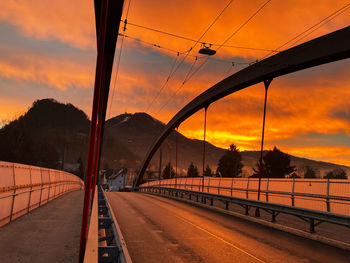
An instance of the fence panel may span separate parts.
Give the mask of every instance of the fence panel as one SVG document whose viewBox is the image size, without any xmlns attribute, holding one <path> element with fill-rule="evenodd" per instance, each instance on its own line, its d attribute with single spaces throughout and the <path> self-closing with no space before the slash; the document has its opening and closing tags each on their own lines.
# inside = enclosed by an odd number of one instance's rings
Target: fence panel
<svg viewBox="0 0 350 263">
<path fill-rule="evenodd" d="M 14 167 L 14 173 L 16 189 L 13 207 L 12 212 L 12 219 L 15 219 L 28 212 L 27 210 L 28 208 L 29 198 L 30 192 L 28 188 L 31 185 L 30 172 L 29 166 L 19 164 L 15 164 Z"/>
<path fill-rule="evenodd" d="M 14 170 L 13 164 L 4 162 L 0 162 L 0 172 L 1 176 L 0 185 L 1 192 L 0 193 L 0 226 L 8 223 L 11 219 L 10 217 L 13 203 L 14 199 L 15 187 L 14 189 L 15 182 L 14 184 L 13 168 Z"/>
<path fill-rule="evenodd" d="M 270 179 L 262 178 L 260 188 L 260 200 L 262 201 L 310 209 L 347 215 L 350 215 L 350 180 L 345 180 L 309 179 Z M 222 178 L 204 177 L 204 187 L 203 191 L 208 193 L 249 199 L 254 200 L 258 200 L 258 194 L 259 178 Z M 177 188 L 193 191 L 202 191 L 203 178 L 177 178 Z M 151 182 L 156 186 L 175 188 L 174 178 L 166 180 L 157 181 Z"/>
<path fill-rule="evenodd" d="M 47 202 L 61 195 L 65 192 L 81 189 L 83 188 L 83 181 L 74 175 L 60 171 L 15 163 L 1 162 L 0 160 L 0 226 L 2 226 Z"/>
<path fill-rule="evenodd" d="M 30 167 L 32 182 L 30 201 L 29 211 L 30 211 L 38 207 L 39 207 L 41 194 L 41 173 L 40 168 L 33 166 Z"/>
</svg>

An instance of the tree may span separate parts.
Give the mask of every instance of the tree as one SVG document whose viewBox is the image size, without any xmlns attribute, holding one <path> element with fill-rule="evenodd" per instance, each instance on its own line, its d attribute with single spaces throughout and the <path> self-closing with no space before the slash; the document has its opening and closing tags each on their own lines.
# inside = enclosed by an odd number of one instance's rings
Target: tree
<svg viewBox="0 0 350 263">
<path fill-rule="evenodd" d="M 348 178 L 345 171 L 344 170 L 340 168 L 337 168 L 332 171 L 329 171 L 324 177 L 324 179 L 346 179 Z"/>
<path fill-rule="evenodd" d="M 262 169 L 262 177 L 273 178 L 285 178 L 285 176 L 290 174 L 294 172 L 295 170 L 295 166 L 291 166 L 290 163 L 290 157 L 288 154 L 284 153 L 281 151 L 276 147 L 274 147 L 274 149 L 267 152 L 263 158 L 262 168 L 258 163 L 257 168 L 258 169 L 253 169 L 255 173 L 252 177 L 259 177 L 260 170 Z"/>
<path fill-rule="evenodd" d="M 316 174 L 317 170 L 309 166 L 306 166 L 301 169 L 303 173 L 304 176 L 302 176 L 306 179 L 313 179 L 317 178 Z"/>
<path fill-rule="evenodd" d="M 208 164 L 205 170 L 204 175 L 206 177 L 212 177 L 213 175 L 213 173 L 210 167 L 209 166 Z"/>
<path fill-rule="evenodd" d="M 167 179 L 174 178 L 175 176 L 175 172 L 172 166 L 171 162 L 169 162 L 164 169 L 162 173 L 163 177 L 163 179 Z"/>
<path fill-rule="evenodd" d="M 221 177 L 239 177 L 239 176 L 242 172 L 243 165 L 242 162 L 242 158 L 238 148 L 233 144 L 231 144 L 229 149 L 226 152 L 219 160 L 217 171 Z"/>
<path fill-rule="evenodd" d="M 199 177 L 199 172 L 197 167 L 191 162 L 190 166 L 188 168 L 187 173 L 187 177 Z"/>
</svg>

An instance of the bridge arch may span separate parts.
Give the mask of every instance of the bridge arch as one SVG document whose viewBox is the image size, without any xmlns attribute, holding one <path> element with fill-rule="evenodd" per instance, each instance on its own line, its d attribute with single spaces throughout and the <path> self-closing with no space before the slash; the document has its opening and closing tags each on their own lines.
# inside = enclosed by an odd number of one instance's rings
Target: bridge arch
<svg viewBox="0 0 350 263">
<path fill-rule="evenodd" d="M 173 130 L 189 117 L 201 109 L 207 107 L 212 103 L 228 95 L 261 82 L 285 75 L 305 69 L 345 59 L 350 57 L 350 26 L 341 29 L 286 50 L 254 64 L 234 74 L 219 82 L 196 97 L 179 111 L 168 123 L 163 131 L 150 148 L 144 160 L 137 178 L 135 182 L 135 186 L 139 186 L 142 181 L 144 173 L 152 158 L 162 143 Z"/>
</svg>

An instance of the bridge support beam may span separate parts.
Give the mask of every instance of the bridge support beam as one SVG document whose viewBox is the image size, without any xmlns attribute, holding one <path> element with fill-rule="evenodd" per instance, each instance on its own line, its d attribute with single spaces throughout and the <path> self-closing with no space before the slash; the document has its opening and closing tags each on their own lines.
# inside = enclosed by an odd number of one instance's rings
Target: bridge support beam
<svg viewBox="0 0 350 263">
<path fill-rule="evenodd" d="M 260 166 L 259 173 L 258 192 L 258 194 L 257 199 L 260 200 L 261 181 L 263 170 L 263 151 L 264 141 L 265 123 L 266 115 L 267 99 L 268 89 L 272 81 L 272 77 L 271 79 L 265 80 L 264 81 L 265 92 L 264 103 L 263 119 L 262 132 L 261 147 L 259 165 Z M 259 208 L 256 208 L 255 215 L 256 217 L 260 217 L 260 213 Z"/>
<path fill-rule="evenodd" d="M 203 139 L 203 156 L 202 173 L 202 192 L 204 192 L 204 183 L 205 167 L 205 163 L 206 143 L 206 130 L 207 114 L 207 110 L 209 105 L 206 105 L 204 109 L 204 122 Z"/>
</svg>

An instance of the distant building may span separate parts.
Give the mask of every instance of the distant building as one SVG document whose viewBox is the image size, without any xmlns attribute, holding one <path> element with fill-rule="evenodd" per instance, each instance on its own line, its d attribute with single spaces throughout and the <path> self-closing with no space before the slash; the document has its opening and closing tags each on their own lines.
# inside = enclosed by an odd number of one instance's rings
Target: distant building
<svg viewBox="0 0 350 263">
<path fill-rule="evenodd" d="M 111 191 L 123 191 L 125 188 L 127 173 L 127 169 L 125 168 L 118 170 L 112 170 L 112 172 L 109 176 L 107 180 L 108 188 Z"/>
</svg>

